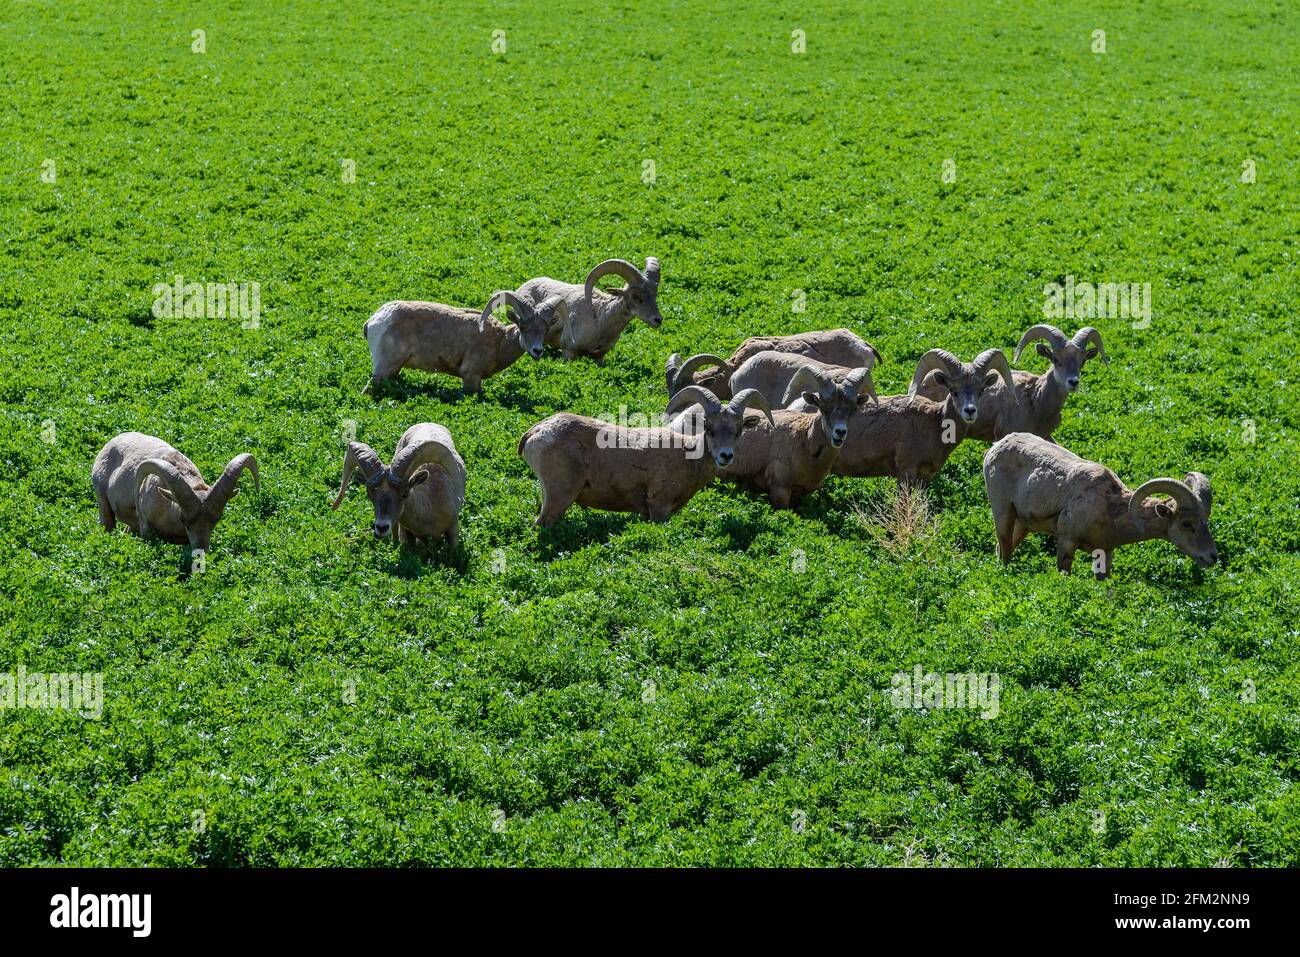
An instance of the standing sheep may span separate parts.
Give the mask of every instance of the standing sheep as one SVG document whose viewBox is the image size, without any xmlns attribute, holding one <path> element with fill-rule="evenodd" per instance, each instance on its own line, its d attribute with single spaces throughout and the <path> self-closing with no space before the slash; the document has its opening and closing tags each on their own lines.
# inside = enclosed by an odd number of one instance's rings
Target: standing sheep
<svg viewBox="0 0 1300 957">
<path fill-rule="evenodd" d="M 369 446 L 355 441 L 348 443 L 343 463 L 342 482 L 331 508 L 336 510 L 344 498 L 354 471 L 359 469 L 374 512 L 373 533 L 377 539 L 391 534 L 397 541 L 414 546 L 422 540 L 429 548 L 444 535 L 453 548 L 457 545 L 459 534 L 459 513 L 464 504 L 467 478 L 465 466 L 457 452 L 450 433 L 443 425 L 420 423 L 410 427 L 399 439 L 391 465 L 387 467 Z"/>
<path fill-rule="evenodd" d="M 161 439 L 134 431 L 117 435 L 104 446 L 93 463 L 91 477 L 98 504 L 100 523 L 106 531 L 112 531 L 119 519 L 141 537 L 155 536 L 174 544 L 187 544 L 194 550 L 209 551 L 212 531 L 223 515 L 228 502 L 237 494 L 237 483 L 244 469 L 252 474 L 256 487 L 260 489 L 257 461 L 251 454 L 243 453 L 233 458 L 213 485 L 209 486 L 191 460 Z"/>
<path fill-rule="evenodd" d="M 770 424 L 759 420 L 746 424 L 745 440 L 737 446 L 736 457 L 722 477 L 767 494 L 773 508 L 783 509 L 820 487 L 829 473 L 848 434 L 848 424 L 859 409 L 876 400 L 867 368 L 854 369 L 838 382 L 809 364 L 796 374 L 782 403 L 784 407 L 773 412 Z"/>
<path fill-rule="evenodd" d="M 683 361 L 678 353 L 670 355 L 666 369 L 667 392 L 670 398 L 683 387 L 693 384 L 708 388 L 721 398 L 729 398 L 732 393 L 730 378 L 746 361 L 761 352 L 777 352 L 798 355 L 829 365 L 848 368 L 873 367 L 882 358 L 876 348 L 847 329 L 815 331 L 785 336 L 752 337 L 745 340 L 727 361 L 713 354 L 700 354 Z"/>
<path fill-rule="evenodd" d="M 1050 346 L 1039 341 L 1037 353 L 1050 361 L 1050 368 L 1040 375 L 1019 371 L 1013 372 L 1015 383 L 1014 394 L 999 383 L 994 383 L 980 400 L 979 415 L 968 431 L 968 438 L 991 442 L 1013 432 L 1029 432 L 1050 440 L 1054 431 L 1060 425 L 1062 409 L 1068 396 L 1079 388 L 1081 368 L 1089 360 L 1098 357 L 1108 365 L 1099 331 L 1092 327 L 1080 328 L 1071 339 L 1053 325 L 1039 324 L 1027 329 L 1018 345 L 1012 361 L 1017 361 L 1024 348 L 1032 341 L 1046 339 Z M 941 401 L 943 390 L 932 374 L 918 391 L 929 398 Z"/>
<path fill-rule="evenodd" d="M 395 376 L 404 368 L 443 373 L 461 378 L 466 392 L 478 392 L 482 380 L 510 366 L 526 352 L 534 358 L 540 358 L 548 328 L 565 316 L 566 304 L 560 297 L 552 297 L 535 305 L 510 291 L 495 291 L 482 312 L 430 302 L 400 301 L 385 303 L 363 326 L 372 359 L 372 376 L 363 392 L 369 392 L 374 385 Z M 508 316 L 515 328 L 490 317 L 502 304 L 511 307 Z"/>
<path fill-rule="evenodd" d="M 1094 567 L 1097 579 L 1109 576 L 1113 550 L 1118 546 L 1150 539 L 1165 539 L 1204 568 L 1217 562 L 1217 549 L 1208 525 L 1213 497 L 1208 479 L 1199 472 L 1188 472 L 1182 480 L 1156 477 L 1130 492 L 1111 469 L 1085 459 L 1041 437 L 1026 433 L 1013 433 L 995 442 L 984 457 L 983 473 L 998 540 L 998 556 L 1005 564 L 1029 531 L 1055 536 L 1058 570 L 1069 573 L 1077 549 L 1104 553 Z M 1150 498 L 1155 495 L 1171 496 L 1171 503 Z"/>
<path fill-rule="evenodd" d="M 635 513 L 645 519 L 664 522 L 733 462 L 738 435 L 745 426 L 744 411 L 750 404 L 759 407 L 771 423 L 771 412 L 762 395 L 751 390 L 737 395 L 724 405 L 709 391 L 690 386 L 669 404 L 668 415 L 699 402 L 705 416 L 701 434 L 687 435 L 669 428 L 623 428 L 599 419 L 560 412 L 531 427 L 520 439 L 518 451 L 540 481 L 543 499 L 536 525 L 547 528 L 557 522 L 574 502 L 592 509 Z"/>
<path fill-rule="evenodd" d="M 997 375 L 1010 384 L 1013 376 L 1005 356 L 1000 350 L 989 349 L 967 364 L 945 350 L 931 349 L 920 358 L 908 394 L 880 398 L 878 403 L 863 410 L 850 424 L 849 435 L 832 469 L 835 474 L 854 477 L 895 476 L 900 487 L 925 482 L 941 469 L 976 417 L 981 396 Z M 941 402 L 914 393 L 929 372 L 934 371 L 946 394 Z"/>
<path fill-rule="evenodd" d="M 660 261 L 648 256 L 644 272 L 626 260 L 612 259 L 601 262 L 590 271 L 583 285 L 566 283 L 546 277 L 529 280 L 517 289 L 518 296 L 532 303 L 542 303 L 558 296 L 568 309 L 563 318 L 548 330 L 546 344 L 562 350 L 565 358 L 571 360 L 581 355 L 590 356 L 600 366 L 630 321 L 636 318 L 657 330 L 663 321 L 656 301 L 660 277 Z M 597 281 L 610 273 L 625 279 L 626 286 L 615 289 L 596 288 Z"/>
</svg>

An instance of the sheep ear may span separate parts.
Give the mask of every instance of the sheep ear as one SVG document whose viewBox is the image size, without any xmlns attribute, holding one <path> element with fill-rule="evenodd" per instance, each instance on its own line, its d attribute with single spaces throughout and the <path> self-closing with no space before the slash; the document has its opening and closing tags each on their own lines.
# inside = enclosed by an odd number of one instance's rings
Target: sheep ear
<svg viewBox="0 0 1300 957">
<path fill-rule="evenodd" d="M 1091 360 L 1097 357 L 1100 351 L 1095 347 L 1091 347 L 1086 351 L 1085 356 L 1085 360 Z"/>
<path fill-rule="evenodd" d="M 1048 344 L 1043 342 L 1036 343 L 1036 352 L 1042 357 L 1050 361 L 1053 355 L 1052 350 Z"/>
<path fill-rule="evenodd" d="M 174 504 L 178 503 L 177 502 L 175 495 L 168 489 L 160 485 L 156 487 L 158 492 L 165 498 Z"/>
<path fill-rule="evenodd" d="M 810 391 L 804 391 L 801 395 L 802 400 L 816 408 L 821 408 L 821 402 L 818 394 Z"/>
<path fill-rule="evenodd" d="M 872 395 L 865 393 L 858 396 L 856 400 L 856 405 L 859 410 L 865 408 L 875 400 Z"/>
<path fill-rule="evenodd" d="M 420 469 L 408 480 L 407 485 L 408 490 L 422 484 L 428 479 L 430 474 L 427 469 Z"/>
<path fill-rule="evenodd" d="M 611 295 L 621 297 L 627 294 L 627 287 L 614 287 L 612 288 L 604 289 L 600 290 Z"/>
<path fill-rule="evenodd" d="M 946 389 L 948 388 L 948 381 L 946 375 L 940 371 L 935 371 L 931 373 L 934 382 L 935 382 L 940 386 Z"/>
<path fill-rule="evenodd" d="M 1161 517 L 1166 519 L 1171 518 L 1175 515 L 1176 511 L 1175 507 L 1164 501 L 1156 502 L 1155 511 Z"/>
</svg>

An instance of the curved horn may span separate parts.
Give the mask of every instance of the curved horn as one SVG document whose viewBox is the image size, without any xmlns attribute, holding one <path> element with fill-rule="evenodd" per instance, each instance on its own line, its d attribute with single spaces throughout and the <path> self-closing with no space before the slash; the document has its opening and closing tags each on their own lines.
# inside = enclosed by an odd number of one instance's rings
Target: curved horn
<svg viewBox="0 0 1300 957">
<path fill-rule="evenodd" d="M 260 482 L 257 460 L 250 453 L 241 453 L 233 458 L 213 485 L 207 497 L 224 505 L 236 494 L 238 481 L 243 471 L 247 470 L 253 477 L 256 489 L 260 492 Z"/>
<path fill-rule="evenodd" d="M 163 459 L 153 458 L 141 463 L 136 472 L 136 494 L 138 499 L 140 488 L 149 476 L 157 476 L 170 492 L 181 510 L 183 519 L 192 517 L 202 510 L 202 503 L 196 491 L 185 479 L 174 464 Z"/>
<path fill-rule="evenodd" d="M 1198 500 L 1207 518 L 1210 514 L 1212 503 L 1212 494 L 1208 478 L 1204 474 L 1197 472 L 1190 472 L 1185 475 L 1184 482 L 1191 490 Z"/>
<path fill-rule="evenodd" d="M 1008 360 L 1000 349 L 990 349 L 983 352 L 973 360 L 972 366 L 981 377 L 991 370 L 997 372 L 1002 378 L 1014 395 L 1014 380 Z"/>
<path fill-rule="evenodd" d="M 396 453 L 390 466 L 390 474 L 402 482 L 408 482 L 414 472 L 419 466 L 427 464 L 437 465 L 454 474 L 460 467 L 456 454 L 445 444 L 432 437 L 423 441 L 406 446 Z"/>
<path fill-rule="evenodd" d="M 728 378 L 733 370 L 725 359 L 713 354 L 697 354 L 685 360 L 675 371 L 672 382 L 673 387 L 693 383 L 693 376 L 696 371 L 712 366 L 718 366 Z"/>
<path fill-rule="evenodd" d="M 487 319 L 502 305 L 507 305 L 521 312 L 528 313 L 533 311 L 532 305 L 512 291 L 500 290 L 493 293 L 483 310 L 479 319 L 479 332 L 485 331 Z"/>
<path fill-rule="evenodd" d="M 632 263 L 621 259 L 609 259 L 598 264 L 588 274 L 585 281 L 585 296 L 589 301 L 592 297 L 593 290 L 598 280 L 609 274 L 616 274 L 631 284 L 640 284 L 645 282 L 646 278 Z"/>
<path fill-rule="evenodd" d="M 1022 352 L 1027 345 L 1034 341 L 1042 339 L 1049 341 L 1054 351 L 1067 343 L 1067 338 L 1060 329 L 1050 324 L 1036 324 L 1027 329 L 1020 339 L 1013 356 L 1013 361 L 1018 361 Z"/>
<path fill-rule="evenodd" d="M 744 412 L 748 406 L 754 406 L 764 413 L 770 424 L 774 427 L 775 423 L 769 403 L 760 391 L 754 388 L 748 388 L 738 393 L 728 402 L 726 407 L 734 413 L 743 417 Z"/>
<path fill-rule="evenodd" d="M 856 401 L 862 393 L 863 386 L 865 385 L 866 393 L 873 401 L 880 404 L 875 391 L 870 368 L 865 366 L 854 369 L 841 381 L 840 385 L 852 401 Z"/>
<path fill-rule="evenodd" d="M 1141 505 L 1146 498 L 1153 495 L 1162 494 L 1173 497 L 1180 509 L 1200 510 L 1199 499 L 1188 485 L 1178 479 L 1163 477 L 1149 480 L 1135 490 L 1130 501 L 1130 512 L 1135 515 L 1140 512 Z"/>
<path fill-rule="evenodd" d="M 658 258 L 654 257 L 647 257 L 644 272 L 644 279 L 647 284 L 658 287 L 660 278 L 660 262 Z"/>
<path fill-rule="evenodd" d="M 872 358 L 872 363 L 867 365 L 867 368 L 871 369 L 874 365 L 883 361 L 883 355 L 877 347 L 870 343 L 866 343 Z"/>
<path fill-rule="evenodd" d="M 365 482 L 370 485 L 384 475 L 384 466 L 377 454 L 366 444 L 354 441 L 348 443 L 343 463 L 342 480 L 339 491 L 331 506 L 332 511 L 337 509 L 344 497 L 354 470 L 360 468 Z"/>
<path fill-rule="evenodd" d="M 1095 344 L 1098 351 L 1098 357 L 1108 366 L 1109 362 L 1105 354 L 1100 333 L 1096 328 L 1088 326 L 1080 329 L 1075 333 L 1071 340 L 1078 348 L 1083 349 L 1090 343 Z"/>
<path fill-rule="evenodd" d="M 787 407 L 795 401 L 805 389 L 805 386 L 811 386 L 821 399 L 828 400 L 835 387 L 834 383 L 819 370 L 810 365 L 801 365 L 796 370 L 788 385 L 781 403 L 781 407 Z"/>
<path fill-rule="evenodd" d="M 562 296 L 556 294 L 542 301 L 534 310 L 537 315 L 545 318 L 548 326 L 554 324 L 557 320 L 562 322 L 568 318 L 568 303 Z"/>
<path fill-rule="evenodd" d="M 698 403 L 703 406 L 707 415 L 714 415 L 722 406 L 721 402 L 713 392 L 700 386 L 692 385 L 683 388 L 671 398 L 665 410 L 665 416 L 672 416 L 682 409 Z"/>
<path fill-rule="evenodd" d="M 941 349 L 930 349 L 920 357 L 912 382 L 909 387 L 909 394 L 915 394 L 927 374 L 934 369 L 939 369 L 951 376 L 959 375 L 962 364 L 960 360 L 951 353 Z"/>
</svg>

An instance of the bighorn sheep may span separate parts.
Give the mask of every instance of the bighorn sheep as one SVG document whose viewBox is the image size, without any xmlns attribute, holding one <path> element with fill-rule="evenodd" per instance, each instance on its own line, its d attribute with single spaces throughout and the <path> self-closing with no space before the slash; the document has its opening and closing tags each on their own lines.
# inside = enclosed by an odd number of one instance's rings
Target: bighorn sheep
<svg viewBox="0 0 1300 957">
<path fill-rule="evenodd" d="M 745 361 L 730 378 L 730 387 L 736 390 L 752 388 L 759 391 L 772 403 L 782 404 L 789 395 L 794 402 L 801 395 L 798 391 L 791 393 L 791 384 L 802 368 L 810 368 L 823 377 L 835 381 L 841 381 L 856 369 L 824 363 L 798 354 L 767 351 L 755 354 Z M 858 368 L 867 369 L 865 379 L 869 391 L 875 393 L 871 381 L 871 371 L 874 364 L 874 356 L 868 355 L 867 360 Z"/>
<path fill-rule="evenodd" d="M 996 375 L 1011 384 L 1012 374 L 1004 353 L 995 349 L 987 350 L 967 364 L 945 350 L 931 349 L 920 357 L 908 394 L 882 397 L 877 403 L 862 410 L 850 423 L 849 434 L 831 470 L 838 475 L 862 477 L 893 475 L 901 486 L 922 483 L 940 470 L 977 416 L 980 397 Z M 937 370 L 938 381 L 947 392 L 942 401 L 934 401 L 914 392 L 930 371 Z"/>
<path fill-rule="evenodd" d="M 521 438 L 517 449 L 539 480 L 543 499 L 536 525 L 547 528 L 559 520 L 572 503 L 600 510 L 633 512 L 645 519 L 662 522 L 682 508 L 696 492 L 711 483 L 719 470 L 730 466 L 739 434 L 745 426 L 744 411 L 750 404 L 759 407 L 771 422 L 771 411 L 761 394 L 751 390 L 738 394 L 725 405 L 707 390 L 689 386 L 669 403 L 668 415 L 699 402 L 705 416 L 701 435 L 685 435 L 670 428 L 621 428 L 603 420 L 560 412 L 531 427 Z"/>
<path fill-rule="evenodd" d="M 731 396 L 730 378 L 747 360 L 761 352 L 793 353 L 829 365 L 848 368 L 871 367 L 882 358 L 877 349 L 847 329 L 815 331 L 785 336 L 753 337 L 745 340 L 728 360 L 712 354 L 700 354 L 685 360 L 676 352 L 669 357 L 666 370 L 667 390 L 670 398 L 686 385 L 695 384 L 708 389 L 723 399 Z"/>
<path fill-rule="evenodd" d="M 859 408 L 876 399 L 867 367 L 861 367 L 851 371 L 838 382 L 812 365 L 805 365 L 795 374 L 781 408 L 772 413 L 770 425 L 760 420 L 747 424 L 744 441 L 738 445 L 735 459 L 722 477 L 767 494 L 773 508 L 783 509 L 820 487 L 831 468 L 848 434 L 848 423 Z M 788 407 L 797 400 L 801 411 Z"/>
<path fill-rule="evenodd" d="M 243 453 L 233 458 L 213 485 L 208 485 L 192 461 L 160 438 L 129 431 L 110 440 L 95 458 L 91 474 L 103 529 L 111 532 L 119 519 L 141 537 L 155 536 L 175 544 L 187 544 L 194 550 L 209 551 L 212 530 L 220 520 L 229 501 L 237 494 L 237 483 L 245 468 L 252 474 L 256 487 L 260 489 L 257 461 L 251 454 Z"/>
<path fill-rule="evenodd" d="M 410 427 L 400 438 L 391 465 L 386 467 L 370 446 L 355 441 L 348 443 L 343 462 L 342 482 L 331 508 L 337 509 L 345 497 L 353 471 L 359 468 L 374 511 L 373 533 L 376 538 L 383 538 L 391 533 L 396 540 L 414 546 L 422 539 L 430 548 L 443 534 L 454 549 L 459 538 L 459 514 L 465 500 L 466 470 L 448 430 L 438 424 L 420 423 Z"/>
<path fill-rule="evenodd" d="M 1096 578 L 1109 576 L 1113 550 L 1118 546 L 1149 539 L 1165 539 L 1204 568 L 1217 562 L 1217 549 L 1208 525 L 1212 501 L 1209 480 L 1199 472 L 1188 472 L 1183 480 L 1155 477 L 1130 492 L 1111 469 L 1082 458 L 1041 437 L 1026 433 L 1013 433 L 995 442 L 984 457 L 983 473 L 997 533 L 999 558 L 1005 563 L 1030 530 L 1055 536 L 1058 570 L 1069 573 L 1077 548 L 1093 553 Z M 1155 495 L 1170 495 L 1172 503 L 1148 498 Z"/>
<path fill-rule="evenodd" d="M 590 271 L 583 285 L 565 283 L 546 277 L 529 280 L 516 290 L 519 296 L 533 303 L 544 303 L 557 296 L 565 302 L 567 314 L 547 331 L 546 344 L 561 349 L 566 359 L 573 359 L 580 355 L 590 356 L 600 365 L 632 318 L 639 318 L 654 330 L 660 327 L 662 319 L 656 300 L 660 278 L 659 259 L 647 257 L 644 272 L 626 260 L 612 259 L 601 262 Z M 596 289 L 597 281 L 608 274 L 616 274 L 626 281 L 626 286 L 615 289 Z"/>
<path fill-rule="evenodd" d="M 991 442 L 1013 432 L 1028 432 L 1049 439 L 1060 424 L 1062 408 L 1069 395 L 1079 387 L 1081 369 L 1086 361 L 1098 357 L 1108 365 L 1099 331 L 1092 327 L 1080 328 L 1072 338 L 1067 338 L 1056 326 L 1038 323 L 1024 333 L 1012 359 L 1017 362 L 1026 345 L 1036 340 L 1046 340 L 1050 345 L 1039 342 L 1036 352 L 1051 362 L 1049 369 L 1040 375 L 1019 371 L 1014 372 L 1015 396 L 998 382 L 990 387 L 981 399 L 977 419 L 968 430 L 968 438 Z M 932 374 L 918 391 L 930 399 L 942 400 L 943 390 Z"/>
<path fill-rule="evenodd" d="M 383 305 L 363 326 L 372 359 L 372 376 L 364 391 L 408 368 L 443 373 L 461 378 L 466 392 L 478 392 L 482 380 L 510 366 L 525 353 L 540 359 L 549 326 L 563 319 L 568 305 L 557 295 L 535 304 L 511 291 L 494 292 L 483 312 L 430 302 L 396 301 Z M 515 328 L 489 317 L 502 305 L 509 306 L 508 316 Z"/>
</svg>

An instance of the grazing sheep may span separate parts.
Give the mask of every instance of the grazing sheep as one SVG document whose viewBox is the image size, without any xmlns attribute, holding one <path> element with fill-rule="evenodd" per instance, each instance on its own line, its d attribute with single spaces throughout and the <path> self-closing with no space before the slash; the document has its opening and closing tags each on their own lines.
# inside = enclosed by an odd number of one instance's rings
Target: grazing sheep
<svg viewBox="0 0 1300 957">
<path fill-rule="evenodd" d="M 713 354 L 700 354 L 683 361 L 679 354 L 670 355 L 666 369 L 667 391 L 670 398 L 683 387 L 693 384 L 708 388 L 721 398 L 729 398 L 731 394 L 730 378 L 747 360 L 761 352 L 777 352 L 801 355 L 828 365 L 850 368 L 871 367 L 882 358 L 876 348 L 847 329 L 808 332 L 785 336 L 752 337 L 745 340 L 729 359 L 725 360 Z"/>
<path fill-rule="evenodd" d="M 668 415 L 698 402 L 704 410 L 703 430 L 699 435 L 686 435 L 669 428 L 623 428 L 598 419 L 560 412 L 531 427 L 521 438 L 517 449 L 539 480 L 544 498 L 536 524 L 547 528 L 559 520 L 572 503 L 599 510 L 633 512 L 647 520 L 664 521 L 685 505 L 696 492 L 712 482 L 720 469 L 726 469 L 734 459 L 734 450 L 748 405 L 756 405 L 771 420 L 771 412 L 762 395 L 751 390 L 738 394 L 724 405 L 709 391 L 690 386 L 670 402 Z"/>
<path fill-rule="evenodd" d="M 444 534 L 450 546 L 455 547 L 459 536 L 459 514 L 465 500 L 466 470 L 448 430 L 438 424 L 420 423 L 408 428 L 398 442 L 391 465 L 387 467 L 369 446 L 356 441 L 348 443 L 344 458 L 341 487 L 330 508 L 337 509 L 343 500 L 354 470 L 359 469 L 374 511 L 373 533 L 376 538 L 383 538 L 391 533 L 396 540 L 413 546 L 422 540 L 430 548 Z"/>
<path fill-rule="evenodd" d="M 112 531 L 119 519 L 140 537 L 156 536 L 173 544 L 189 544 L 193 550 L 209 551 L 212 530 L 220 520 L 229 501 L 237 494 L 237 483 L 245 468 L 252 474 L 256 487 L 260 489 L 257 461 L 251 454 L 243 453 L 233 458 L 213 485 L 209 486 L 191 460 L 161 439 L 134 431 L 117 435 L 104 446 L 93 463 L 91 477 L 98 504 L 100 521 L 105 531 Z"/>
<path fill-rule="evenodd" d="M 731 377 L 730 384 L 734 390 L 753 388 L 761 392 L 770 402 L 781 404 L 789 394 L 792 402 L 799 398 L 799 392 L 790 393 L 790 386 L 802 368 L 811 368 L 822 376 L 837 382 L 856 370 L 850 368 L 828 364 L 798 354 L 767 351 L 753 355 L 742 364 Z M 866 380 L 869 390 L 875 392 L 871 383 L 871 370 L 874 364 L 874 357 L 869 355 L 867 361 L 860 367 L 867 370 Z"/>
<path fill-rule="evenodd" d="M 880 397 L 877 404 L 865 408 L 850 423 L 849 434 L 832 469 L 835 474 L 856 477 L 895 476 L 900 487 L 924 483 L 942 468 L 977 416 L 979 399 L 992 380 L 999 374 L 1005 382 L 1012 383 L 1012 372 L 1002 351 L 990 348 L 968 364 L 942 349 L 930 349 L 919 360 L 908 395 Z M 937 380 L 947 392 L 942 401 L 934 401 L 914 392 L 930 371 L 937 370 Z"/>
<path fill-rule="evenodd" d="M 1212 501 L 1209 480 L 1199 472 L 1188 472 L 1182 481 L 1172 478 L 1153 478 L 1130 492 L 1111 469 L 1080 457 L 1046 439 L 1027 433 L 1014 433 L 997 440 L 985 455 L 983 471 L 998 541 L 998 557 L 1008 563 L 1014 550 L 1030 531 L 1056 536 L 1057 569 L 1069 573 L 1076 550 L 1105 553 L 1093 563 L 1097 579 L 1110 574 L 1113 550 L 1118 546 L 1150 539 L 1165 539 L 1204 568 L 1217 562 L 1217 549 L 1208 525 Z M 1172 503 L 1147 498 L 1154 495 L 1169 495 Z"/>
<path fill-rule="evenodd" d="M 495 291 L 482 312 L 430 302 L 396 301 L 384 304 L 363 326 L 372 359 L 372 377 L 363 392 L 368 392 L 377 383 L 393 377 L 404 368 L 443 373 L 461 378 L 466 392 L 478 392 L 482 380 L 510 366 L 525 353 L 540 359 L 549 326 L 563 319 L 567 307 L 564 300 L 556 295 L 535 305 L 510 291 Z M 500 305 L 508 305 L 513 327 L 489 317 Z"/>
<path fill-rule="evenodd" d="M 722 477 L 767 494 L 773 508 L 783 509 L 820 487 L 831 468 L 848 434 L 848 423 L 859 408 L 876 399 L 867 367 L 861 367 L 850 372 L 838 382 L 811 364 L 803 367 L 794 377 L 780 409 L 773 411 L 770 424 L 758 420 L 746 423 L 745 438 L 738 446 L 735 458 Z"/>
<path fill-rule="evenodd" d="M 546 277 L 529 280 L 517 289 L 518 296 L 533 303 L 542 303 L 558 296 L 567 306 L 567 314 L 547 331 L 546 344 L 561 349 L 565 358 L 571 360 L 581 355 L 589 356 L 601 365 L 631 319 L 638 318 L 654 329 L 661 327 L 662 319 L 657 303 L 657 293 L 660 280 L 660 264 L 657 258 L 647 257 L 644 273 L 626 260 L 612 259 L 601 262 L 590 271 L 583 285 L 565 283 Z M 628 284 L 618 289 L 600 289 L 594 284 L 608 274 L 617 274 Z"/>
<path fill-rule="evenodd" d="M 980 401 L 978 419 L 968 428 L 968 438 L 991 442 L 1013 432 L 1028 432 L 1049 439 L 1060 424 L 1062 408 L 1069 395 L 1079 387 L 1081 369 L 1086 361 L 1098 357 L 1108 365 L 1099 331 L 1092 327 L 1080 328 L 1071 339 L 1054 326 L 1040 323 L 1024 332 L 1013 357 L 1016 362 L 1029 342 L 1044 339 L 1051 344 L 1038 343 L 1037 352 L 1052 364 L 1042 375 L 1019 371 L 1014 372 L 1015 396 L 998 382 L 990 386 Z M 918 391 L 930 399 L 941 400 L 944 391 L 932 374 Z"/>
</svg>

